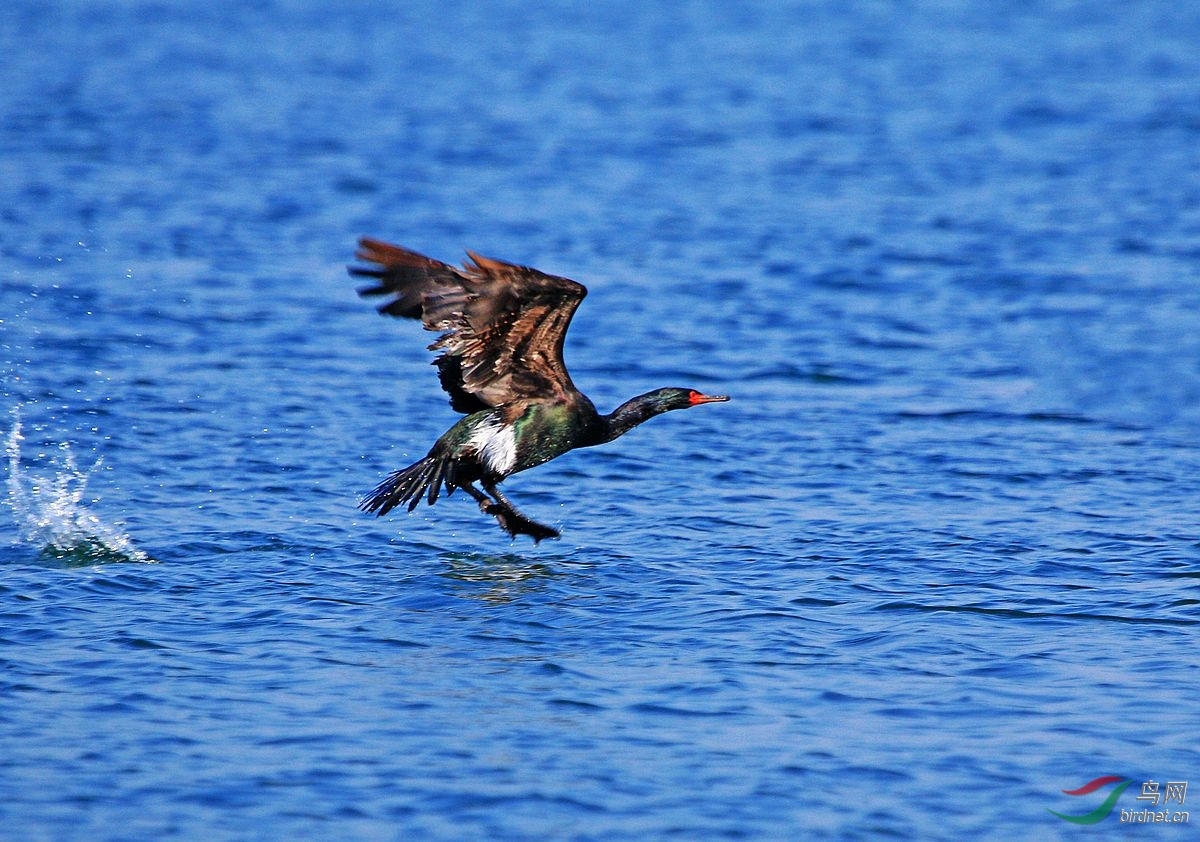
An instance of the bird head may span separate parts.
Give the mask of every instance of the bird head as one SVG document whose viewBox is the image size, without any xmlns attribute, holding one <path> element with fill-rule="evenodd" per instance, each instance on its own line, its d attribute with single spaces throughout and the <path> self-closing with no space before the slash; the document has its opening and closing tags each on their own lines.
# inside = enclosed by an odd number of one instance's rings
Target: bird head
<svg viewBox="0 0 1200 842">
<path fill-rule="evenodd" d="M 693 389 L 670 387 L 659 389 L 651 393 L 647 397 L 652 400 L 660 412 L 688 408 L 708 403 L 729 401 L 729 397 L 724 395 L 707 395 Z"/>
</svg>

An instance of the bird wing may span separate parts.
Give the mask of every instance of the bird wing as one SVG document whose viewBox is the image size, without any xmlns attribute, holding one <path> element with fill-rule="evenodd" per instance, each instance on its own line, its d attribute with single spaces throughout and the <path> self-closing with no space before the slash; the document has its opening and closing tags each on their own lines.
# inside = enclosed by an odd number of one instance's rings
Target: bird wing
<svg viewBox="0 0 1200 842">
<path fill-rule="evenodd" d="M 402 248 L 364 237 L 355 256 L 371 266 L 350 268 L 351 275 L 377 278 L 377 285 L 359 289 L 360 296 L 394 296 L 377 309 L 385 315 L 422 320 L 425 329 L 442 333 L 428 348 L 443 352 L 435 361 L 440 380 L 456 411 L 467 413 L 505 405 L 522 398 L 565 396 L 576 391 L 563 363 L 563 339 L 575 311 L 587 292 L 582 284 L 533 269 L 479 256 L 470 252 L 461 269 Z"/>
</svg>

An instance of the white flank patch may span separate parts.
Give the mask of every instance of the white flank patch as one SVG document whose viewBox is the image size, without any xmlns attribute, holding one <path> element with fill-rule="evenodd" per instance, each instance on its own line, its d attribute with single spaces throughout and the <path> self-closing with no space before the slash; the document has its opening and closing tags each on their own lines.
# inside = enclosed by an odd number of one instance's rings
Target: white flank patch
<svg viewBox="0 0 1200 842">
<path fill-rule="evenodd" d="M 468 443 L 473 446 L 488 469 L 497 474 L 503 475 L 509 473 L 515 465 L 517 456 L 515 434 L 512 427 L 504 425 L 498 417 L 493 416 L 486 419 L 474 430 Z"/>
</svg>

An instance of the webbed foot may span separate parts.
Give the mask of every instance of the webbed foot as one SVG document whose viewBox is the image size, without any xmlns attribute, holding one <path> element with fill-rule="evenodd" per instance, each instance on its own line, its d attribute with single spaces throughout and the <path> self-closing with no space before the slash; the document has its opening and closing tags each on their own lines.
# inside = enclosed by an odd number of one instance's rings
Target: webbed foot
<svg viewBox="0 0 1200 842">
<path fill-rule="evenodd" d="M 537 543 L 544 539 L 553 538 L 558 539 L 561 535 L 557 530 L 531 520 L 512 507 L 499 503 L 480 503 L 480 509 L 486 513 L 495 516 L 500 526 L 513 538 L 521 534 L 529 535 Z"/>
</svg>

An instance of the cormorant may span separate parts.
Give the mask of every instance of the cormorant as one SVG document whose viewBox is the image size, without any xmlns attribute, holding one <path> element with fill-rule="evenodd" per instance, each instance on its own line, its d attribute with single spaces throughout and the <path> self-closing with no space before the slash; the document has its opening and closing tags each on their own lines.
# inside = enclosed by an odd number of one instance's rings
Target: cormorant
<svg viewBox="0 0 1200 842">
<path fill-rule="evenodd" d="M 363 510 L 382 515 L 404 502 L 411 512 L 424 497 L 432 505 L 444 487 L 448 494 L 461 487 L 513 537 L 526 533 L 536 541 L 559 537 L 557 530 L 526 518 L 497 488 L 507 476 L 544 463 L 573 449 L 609 442 L 657 414 L 729 399 L 683 388 L 663 388 L 632 398 L 607 415 L 600 414 L 591 401 L 574 386 L 563 361 L 564 336 L 572 317 L 587 289 L 576 281 L 471 253 L 460 269 L 400 247 L 363 237 L 355 257 L 371 266 L 350 268 L 351 275 L 375 278 L 378 284 L 358 290 L 361 296 L 393 296 L 377 308 L 385 315 L 422 320 L 425 329 L 442 333 L 428 348 L 442 351 L 434 362 L 453 409 L 466 415 L 437 440 L 425 458 L 386 477 L 359 505 Z"/>
</svg>

